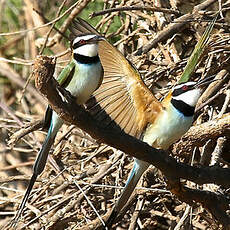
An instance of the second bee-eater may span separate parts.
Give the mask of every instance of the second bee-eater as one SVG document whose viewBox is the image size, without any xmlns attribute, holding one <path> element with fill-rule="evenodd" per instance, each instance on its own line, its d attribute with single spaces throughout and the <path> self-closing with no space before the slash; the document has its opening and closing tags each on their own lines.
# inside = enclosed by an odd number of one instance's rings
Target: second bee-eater
<svg viewBox="0 0 230 230">
<path fill-rule="evenodd" d="M 104 40 L 104 38 L 96 33 L 84 33 L 84 27 L 79 27 L 76 29 L 72 27 L 71 31 L 75 37 L 72 42 L 71 46 L 72 50 L 72 58 L 69 64 L 64 68 L 60 74 L 57 79 L 58 83 L 71 93 L 72 95 L 76 97 L 76 101 L 79 105 L 83 104 L 88 100 L 91 95 L 100 85 L 102 81 L 103 77 L 103 69 L 98 55 L 98 51 L 99 41 Z M 57 133 L 63 124 L 63 121 L 58 117 L 57 113 L 48 107 L 46 114 L 45 121 L 46 127 L 48 123 L 48 132 L 44 142 L 41 149 L 38 154 L 33 167 L 33 174 L 31 178 L 25 194 L 18 211 L 16 216 L 14 220 L 16 223 L 20 216 L 25 206 L 37 177 L 41 174 L 44 169 L 50 149 L 54 142 Z"/>
</svg>

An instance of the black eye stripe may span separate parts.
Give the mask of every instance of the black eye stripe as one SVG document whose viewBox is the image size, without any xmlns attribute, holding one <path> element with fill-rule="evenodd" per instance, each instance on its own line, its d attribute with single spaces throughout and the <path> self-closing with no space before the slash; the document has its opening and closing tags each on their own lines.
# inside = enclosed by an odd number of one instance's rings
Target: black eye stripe
<svg viewBox="0 0 230 230">
<path fill-rule="evenodd" d="M 178 87 L 174 89 L 172 93 L 172 96 L 175 96 L 173 97 L 177 96 L 181 95 L 181 94 L 186 92 L 193 88 L 195 86 L 193 85 L 184 85 L 182 82 L 181 87 L 178 88 L 179 85 L 176 86 Z M 187 87 L 182 87 L 185 86 Z"/>
<path fill-rule="evenodd" d="M 172 95 L 173 96 L 177 96 L 185 92 L 182 88 L 177 88 L 179 89 L 174 89 Z"/>
<path fill-rule="evenodd" d="M 73 49 L 75 49 L 81 46 L 80 45 L 78 42 L 73 44 Z"/>
<path fill-rule="evenodd" d="M 77 37 L 80 39 L 77 41 L 75 41 L 76 37 L 73 41 L 72 39 L 72 48 L 75 49 L 80 47 L 88 43 L 87 42 L 90 38 L 91 40 L 91 37 L 87 37 L 87 35 L 94 35 L 92 34 L 87 34 L 89 33 L 85 34 L 81 36 Z"/>
<path fill-rule="evenodd" d="M 77 42 L 73 44 L 72 48 L 75 49 L 87 44 L 87 41 L 82 39 Z"/>
</svg>

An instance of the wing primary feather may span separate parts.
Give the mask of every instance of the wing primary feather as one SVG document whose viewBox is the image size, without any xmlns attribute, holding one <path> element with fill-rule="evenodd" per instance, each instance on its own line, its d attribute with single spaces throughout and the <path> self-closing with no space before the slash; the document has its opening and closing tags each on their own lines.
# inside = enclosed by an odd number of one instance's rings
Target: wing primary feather
<svg viewBox="0 0 230 230">
<path fill-rule="evenodd" d="M 130 121 L 128 114 L 134 109 L 132 106 L 132 105 L 128 99 L 124 97 L 122 101 L 122 94 L 121 96 L 118 100 L 118 97 L 116 101 L 116 106 L 115 108 L 111 108 L 111 110 L 110 112 L 109 107 L 111 107 L 111 104 L 108 104 L 108 108 L 103 108 L 107 115 L 108 113 L 111 119 L 111 122 L 106 124 L 109 125 L 114 119 L 114 123 L 116 120 L 116 124 L 122 129 L 129 133 L 129 130 L 127 130 L 127 125 Z M 103 118 L 101 118 L 100 121 L 103 121 L 103 119 L 107 119 L 105 117 Z M 132 118 L 135 117 L 133 114 Z M 131 126 L 132 128 L 132 125 Z"/>
<path fill-rule="evenodd" d="M 117 84 L 120 84 L 119 80 L 121 79 L 121 76 L 117 76 L 113 77 L 115 76 L 109 76 L 111 77 L 106 76 L 105 78 L 104 76 L 103 83 L 103 84 L 115 82 L 117 82 Z"/>
<path fill-rule="evenodd" d="M 108 115 L 108 114 L 105 110 L 101 111 L 100 112 L 100 122 L 104 122 L 102 123 L 105 124 L 107 126 L 112 126 L 110 125 L 117 126 L 121 129 L 123 129 L 121 126 L 120 128 L 119 121 L 117 122 L 115 122 L 115 118 L 113 118 L 118 116 L 122 113 L 122 109 L 121 109 L 117 111 L 113 111 L 113 115 L 115 116 L 112 116 L 112 117 Z M 121 121 L 124 117 L 120 117 Z"/>
<path fill-rule="evenodd" d="M 123 95 L 121 95 L 120 98 L 117 98 L 113 101 L 117 102 L 115 103 L 115 107 L 114 105 L 110 103 L 107 108 L 106 111 L 113 119 L 120 123 L 122 121 L 118 120 L 117 119 L 121 112 L 124 111 L 129 104 L 129 100 L 128 102 L 125 98 L 122 98 Z"/>
<path fill-rule="evenodd" d="M 140 131 L 138 125 L 135 121 L 136 117 L 135 119 L 134 113 L 132 113 L 132 117 L 129 119 L 129 123 L 127 125 L 127 132 L 131 135 L 137 137 L 135 138 L 139 138 L 140 135 L 142 131 L 141 129 Z"/>
<path fill-rule="evenodd" d="M 119 85 L 115 85 L 113 86 L 109 86 L 108 88 L 104 88 L 100 91 L 94 94 L 94 96 L 97 100 L 99 103 L 101 99 L 100 98 L 104 99 L 111 96 L 115 95 L 115 94 L 123 91 L 123 87 Z"/>
<path fill-rule="evenodd" d="M 111 95 L 106 95 L 106 97 L 102 95 L 101 94 L 101 99 L 99 98 L 91 97 L 91 98 L 87 103 L 87 108 L 90 112 L 91 114 L 95 115 L 100 112 L 99 108 L 105 110 L 107 105 L 108 106 L 111 102 L 111 99 L 113 99 L 109 96 Z M 120 91 L 117 91 L 117 95 L 119 92 Z M 115 94 L 112 95 L 115 96 Z"/>
<path fill-rule="evenodd" d="M 124 127 L 124 131 L 126 129 L 129 119 L 128 113 L 132 110 L 133 107 L 132 106 L 129 102 L 126 108 L 125 106 L 125 108 L 120 111 L 123 112 L 123 115 L 120 120 L 119 123 L 121 126 L 122 127 Z"/>
<path fill-rule="evenodd" d="M 94 108 L 95 105 L 96 107 L 99 103 L 100 105 L 103 109 L 107 111 L 106 109 L 108 105 L 112 106 L 114 102 L 115 102 L 121 98 L 127 99 L 128 98 L 129 101 L 130 99 L 128 97 L 125 97 L 126 92 L 120 91 L 115 92 L 117 93 L 112 92 L 110 95 L 106 94 L 106 96 L 102 95 L 101 94 L 101 98 L 99 97 L 95 98 L 95 104 L 91 106 L 90 110 L 92 111 Z M 116 96 L 116 94 L 120 94 L 120 96 Z"/>
<path fill-rule="evenodd" d="M 115 105 L 110 102 L 112 102 L 111 100 L 109 101 L 104 100 L 105 104 L 100 103 L 100 105 L 102 109 L 102 110 L 98 112 L 95 116 L 98 117 L 105 112 L 107 115 L 108 116 L 112 119 L 115 119 L 112 117 L 112 113 L 115 109 L 116 110 L 117 107 L 118 109 L 120 104 L 116 103 L 116 107 L 114 108 L 109 112 L 108 111 L 109 107 L 111 107 Z M 117 101 L 117 98 L 114 98 L 113 101 Z M 102 121 L 102 119 L 99 120 Z"/>
<path fill-rule="evenodd" d="M 110 117 L 111 117 L 112 120 L 111 111 L 109 114 L 108 109 L 108 107 L 114 106 L 109 102 L 111 101 L 107 102 L 109 101 L 103 101 L 107 104 L 103 104 L 101 103 L 100 105 L 102 109 L 102 110 L 98 112 L 95 116 L 98 117 L 105 112 L 106 112 L 106 114 Z M 101 119 L 100 121 L 102 121 Z"/>
<path fill-rule="evenodd" d="M 148 123 L 152 122 L 156 117 L 156 113 L 160 112 L 163 108 L 160 102 L 156 99 L 152 93 L 144 83 L 139 73 L 121 53 L 107 41 L 104 40 L 99 42 L 99 55 L 104 71 L 104 79 L 101 87 L 93 94 L 92 101 L 95 103 L 89 108 L 90 112 L 94 114 L 95 118 L 104 124 L 111 125 L 115 124 L 129 134 L 134 134 L 139 136 Z"/>
</svg>

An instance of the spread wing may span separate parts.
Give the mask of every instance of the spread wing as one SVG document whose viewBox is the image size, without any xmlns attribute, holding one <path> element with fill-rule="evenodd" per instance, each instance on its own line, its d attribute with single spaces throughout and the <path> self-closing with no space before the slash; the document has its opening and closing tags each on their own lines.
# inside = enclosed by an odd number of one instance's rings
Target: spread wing
<svg viewBox="0 0 230 230">
<path fill-rule="evenodd" d="M 99 55 L 104 71 L 104 76 L 102 84 L 94 93 L 87 103 L 87 107 L 91 114 L 101 123 L 106 126 L 110 126 L 117 127 L 124 130 L 127 133 L 138 138 L 139 138 L 148 123 L 152 123 L 156 120 L 157 115 L 163 108 L 160 102 L 156 99 L 152 93 L 144 83 L 139 73 L 123 55 L 113 46 L 105 40 L 99 42 Z M 73 25 L 70 29 L 73 35 L 77 36 L 83 33 L 92 33 L 100 35 L 94 28 L 82 19 L 78 18 L 73 23 Z"/>
<path fill-rule="evenodd" d="M 153 123 L 155 120 L 157 115 L 163 108 L 160 102 L 156 99 L 152 93 L 144 83 L 139 73 L 121 53 L 113 46 L 105 40 L 99 42 L 99 55 L 104 71 L 104 78 L 102 84 L 97 91 L 95 91 L 92 97 L 89 101 L 88 106 L 89 111 L 91 112 L 98 121 L 102 122 L 106 125 L 110 125 L 117 126 L 117 125 L 127 133 L 138 138 L 146 127 L 148 123 Z"/>
</svg>

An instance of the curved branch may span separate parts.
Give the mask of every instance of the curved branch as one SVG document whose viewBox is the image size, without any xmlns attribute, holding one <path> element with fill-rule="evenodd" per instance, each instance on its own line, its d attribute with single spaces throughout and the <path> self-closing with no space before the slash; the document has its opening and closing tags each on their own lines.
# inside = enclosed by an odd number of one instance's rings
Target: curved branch
<svg viewBox="0 0 230 230">
<path fill-rule="evenodd" d="M 179 154 L 182 152 L 186 152 L 186 154 L 191 154 L 191 152 L 194 146 L 200 147 L 204 145 L 209 139 L 216 140 L 218 137 L 223 136 L 230 136 L 230 113 L 226 113 L 221 119 L 218 119 L 212 120 L 196 126 L 190 128 L 188 132 L 182 137 L 180 141 L 173 146 L 176 153 Z"/>
<path fill-rule="evenodd" d="M 213 183 L 226 186 L 230 186 L 229 174 L 230 176 L 230 169 L 222 168 L 216 166 L 200 168 L 191 166 L 178 162 L 172 157 L 169 156 L 165 151 L 153 148 L 147 144 L 119 130 L 114 130 L 103 127 L 86 111 L 80 106 L 75 103 L 76 99 L 72 96 L 65 89 L 61 88 L 53 77 L 55 63 L 54 59 L 43 56 L 39 56 L 35 62 L 34 66 L 35 80 L 36 86 L 43 95 L 48 99 L 51 106 L 65 122 L 73 124 L 77 126 L 89 134 L 98 141 L 103 142 L 141 160 L 149 162 L 162 171 L 164 175 L 168 178 L 171 191 L 179 197 L 186 197 L 188 198 L 185 187 L 181 187 L 180 179 L 184 179 L 192 181 L 198 184 Z M 213 202 L 211 207 L 209 204 L 209 209 L 218 220 L 219 221 L 226 226 L 230 226 L 230 219 L 226 212 L 226 205 L 220 205 L 220 198 L 224 204 L 226 202 L 217 194 L 212 200 Z M 197 194 L 196 201 L 197 201 L 203 204 L 202 200 L 204 198 L 196 190 L 190 190 Z M 223 218 L 221 218 L 213 213 L 214 207 L 218 207 L 222 210 L 220 214 Z M 192 196 L 190 199 L 195 200 Z M 224 206 L 224 210 L 220 208 Z"/>
</svg>

